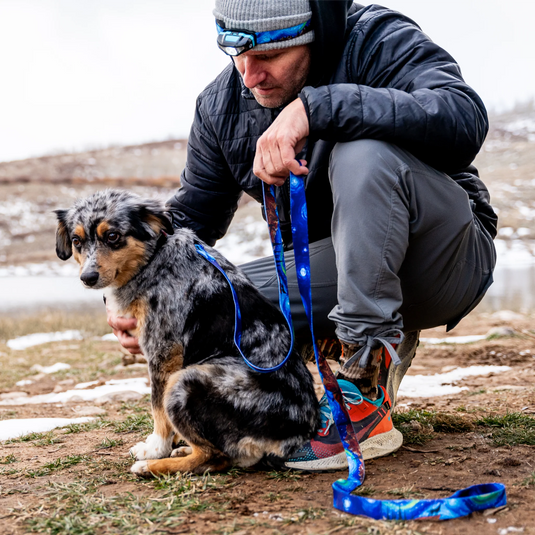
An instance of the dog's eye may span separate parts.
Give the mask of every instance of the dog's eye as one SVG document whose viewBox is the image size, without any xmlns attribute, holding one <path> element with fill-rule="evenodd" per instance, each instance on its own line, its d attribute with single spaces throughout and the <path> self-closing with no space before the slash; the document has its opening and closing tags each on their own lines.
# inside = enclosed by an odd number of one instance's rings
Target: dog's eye
<svg viewBox="0 0 535 535">
<path fill-rule="evenodd" d="M 81 246 L 81 242 L 79 238 L 75 237 L 72 238 L 72 243 L 74 247 L 79 248 Z"/>
<path fill-rule="evenodd" d="M 117 243 L 120 238 L 120 234 L 116 232 L 112 232 L 108 234 L 107 238 L 107 242 L 111 244 L 113 244 Z"/>
</svg>

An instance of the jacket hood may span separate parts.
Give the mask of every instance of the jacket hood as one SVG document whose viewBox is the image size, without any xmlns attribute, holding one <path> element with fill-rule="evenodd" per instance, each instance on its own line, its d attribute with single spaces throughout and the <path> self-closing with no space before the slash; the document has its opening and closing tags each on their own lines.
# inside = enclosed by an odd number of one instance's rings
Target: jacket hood
<svg viewBox="0 0 535 535">
<path fill-rule="evenodd" d="M 356 10 L 352 0 L 310 0 L 312 15 L 312 24 L 315 34 L 315 39 L 312 45 L 312 68 L 309 79 L 309 83 L 314 86 L 320 85 L 322 81 L 328 79 L 332 73 L 343 50 L 346 38 L 347 20 L 349 13 Z"/>
</svg>

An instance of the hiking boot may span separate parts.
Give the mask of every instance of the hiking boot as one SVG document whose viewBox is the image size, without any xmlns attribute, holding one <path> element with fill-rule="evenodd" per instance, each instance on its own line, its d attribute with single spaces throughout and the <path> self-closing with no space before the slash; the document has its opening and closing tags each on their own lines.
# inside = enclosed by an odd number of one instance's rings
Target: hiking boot
<svg viewBox="0 0 535 535">
<path fill-rule="evenodd" d="M 393 425 L 391 415 L 391 403 L 388 394 L 384 388 L 380 386 L 380 395 L 376 401 L 365 398 L 354 384 L 345 380 L 338 380 L 349 415 L 358 439 L 364 460 L 386 455 L 397 450 L 402 445 L 403 439 L 402 435 Z M 326 396 L 324 395 L 320 402 L 321 425 L 317 435 L 288 458 L 283 465 L 287 468 L 316 471 L 345 469 L 348 465 L 346 455 L 338 434 Z"/>
</svg>

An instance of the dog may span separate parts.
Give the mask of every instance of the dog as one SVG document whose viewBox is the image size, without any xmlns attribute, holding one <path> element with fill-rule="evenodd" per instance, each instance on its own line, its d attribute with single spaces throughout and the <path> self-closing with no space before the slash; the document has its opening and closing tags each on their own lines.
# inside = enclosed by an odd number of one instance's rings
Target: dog
<svg viewBox="0 0 535 535">
<path fill-rule="evenodd" d="M 189 472 L 221 471 L 231 466 L 248 467 L 261 463 L 276 466 L 314 436 L 319 424 L 319 409 L 311 375 L 298 352 L 293 350 L 287 362 L 279 370 L 268 373 L 255 372 L 243 360 L 234 343 L 235 310 L 231 290 L 223 275 L 197 251 L 196 244 L 202 244 L 225 271 L 235 289 L 242 314 L 241 350 L 254 365 L 265 368 L 277 365 L 289 351 L 291 336 L 281 312 L 260 294 L 243 272 L 215 250 L 202 243 L 191 230 L 174 227 L 162 203 L 119 190 L 106 190 L 77 201 L 69 210 L 57 210 L 56 253 L 61 260 L 73 257 L 80 265 L 80 279 L 86 288 L 104 289 L 107 306 L 121 316 L 137 318 L 137 328 L 129 334 L 137 336 L 149 368 L 154 432 L 130 450 L 136 460 L 131 469 L 134 474 L 144 476 Z M 189 446 L 172 449 L 179 439 L 184 440 Z"/>
</svg>

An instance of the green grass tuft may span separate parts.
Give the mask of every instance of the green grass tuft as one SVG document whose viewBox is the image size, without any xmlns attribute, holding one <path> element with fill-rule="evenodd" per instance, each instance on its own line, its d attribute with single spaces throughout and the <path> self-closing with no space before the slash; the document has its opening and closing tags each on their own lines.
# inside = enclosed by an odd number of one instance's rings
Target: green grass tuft
<svg viewBox="0 0 535 535">
<path fill-rule="evenodd" d="M 27 470 L 25 473 L 26 477 L 34 478 L 35 477 L 40 477 L 48 475 L 53 472 L 59 471 L 64 469 L 69 468 L 82 462 L 90 461 L 90 458 L 84 455 L 73 455 L 63 458 L 59 458 L 51 462 L 46 464 L 42 467 L 36 470 Z"/>
<path fill-rule="evenodd" d="M 31 516 L 26 514 L 26 527 L 33 532 L 57 535 L 66 533 L 77 535 L 86 535 L 98 533 L 121 533 L 121 535 L 136 535 L 141 533 L 172 532 L 179 529 L 184 522 L 186 514 L 203 511 L 224 512 L 227 505 L 211 502 L 210 498 L 214 490 L 220 492 L 226 485 L 227 477 L 216 475 L 193 476 L 187 473 L 163 478 L 159 478 L 152 483 L 159 493 L 150 497 L 124 493 L 111 496 L 106 496 L 99 491 L 97 482 L 49 483 L 49 487 L 45 494 L 46 499 L 44 506 L 33 509 Z"/>
<path fill-rule="evenodd" d="M 521 413 L 507 413 L 506 415 L 498 416 L 490 416 L 478 419 L 475 423 L 477 426 L 491 428 L 492 440 L 496 446 L 535 445 L 535 418 L 531 416 Z"/>
<path fill-rule="evenodd" d="M 14 463 L 18 461 L 18 459 L 12 454 L 10 454 L 2 458 L 0 458 L 0 464 L 5 464 L 5 465 Z"/>
</svg>

